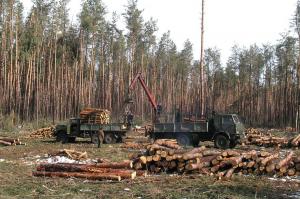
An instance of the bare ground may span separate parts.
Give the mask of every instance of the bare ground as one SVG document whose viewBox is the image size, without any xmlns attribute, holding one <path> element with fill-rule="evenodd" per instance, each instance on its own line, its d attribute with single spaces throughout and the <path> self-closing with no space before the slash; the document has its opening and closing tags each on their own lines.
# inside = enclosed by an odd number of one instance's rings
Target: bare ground
<svg viewBox="0 0 300 199">
<path fill-rule="evenodd" d="M 75 144 L 68 144 L 64 145 L 55 142 L 51 139 L 41 140 L 21 139 L 28 144 L 24 146 L 0 147 L 0 198 L 221 198 L 297 198 L 297 193 L 300 183 L 297 181 L 276 181 L 270 180 L 265 176 L 234 176 L 231 181 L 220 181 L 212 176 L 202 176 L 198 175 L 188 176 L 181 176 L 164 174 L 157 176 L 150 176 L 146 178 L 138 178 L 132 181 L 113 182 L 101 181 L 96 182 L 77 179 L 47 178 L 40 178 L 32 177 L 31 172 L 35 169 L 36 160 L 41 158 L 46 154 L 65 148 L 70 149 L 75 149 L 81 151 L 87 151 L 90 158 L 104 158 L 116 161 L 127 159 L 129 154 L 135 152 L 120 148 L 120 145 L 104 145 L 100 150 L 86 140 L 81 140 Z M 22 137 L 23 135 L 12 134 L 11 137 Z"/>
</svg>

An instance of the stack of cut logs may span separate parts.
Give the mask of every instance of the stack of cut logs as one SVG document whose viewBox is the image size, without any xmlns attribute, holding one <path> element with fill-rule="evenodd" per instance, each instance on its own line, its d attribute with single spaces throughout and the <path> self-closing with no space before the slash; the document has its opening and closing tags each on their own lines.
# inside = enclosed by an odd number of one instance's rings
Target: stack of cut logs
<svg viewBox="0 0 300 199">
<path fill-rule="evenodd" d="M 150 142 L 148 138 L 144 136 L 128 136 L 124 138 L 123 141 L 124 142 L 121 146 L 121 148 L 132 149 L 144 149 L 148 146 Z"/>
<path fill-rule="evenodd" d="M 53 137 L 55 128 L 52 125 L 51 127 L 43 128 L 36 130 L 32 132 L 31 133 L 29 136 L 31 138 L 41 139 L 44 138 L 49 138 Z"/>
<path fill-rule="evenodd" d="M 268 147 L 279 147 L 283 148 L 294 147 L 298 147 L 300 144 L 300 135 L 297 136 L 293 138 L 289 139 L 286 137 L 280 137 L 272 136 L 272 134 L 268 133 L 264 134 L 260 131 L 257 129 L 252 129 L 252 128 L 247 130 L 247 136 L 246 143 L 244 144 L 251 145 L 249 144 L 254 145 Z"/>
<path fill-rule="evenodd" d="M 208 149 L 204 147 L 189 149 L 181 149 L 174 140 L 158 140 L 153 144 L 148 146 L 145 153 L 136 154 L 133 158 L 134 162 L 134 168 L 137 170 L 147 170 L 153 173 L 167 172 L 168 173 L 199 173 L 207 175 L 215 175 L 221 178 L 231 178 L 234 172 L 241 175 L 246 174 L 264 175 L 291 176 L 300 175 L 300 157 L 295 156 L 293 152 L 279 153 L 272 153 L 265 151 L 253 151 L 225 150 L 222 151 L 214 149 Z"/>
<path fill-rule="evenodd" d="M 58 177 L 71 178 L 69 177 L 81 178 L 89 180 L 114 180 L 119 181 L 125 179 L 134 179 L 138 175 L 146 175 L 144 171 L 139 171 L 139 172 L 132 170 L 132 161 L 125 161 L 123 162 L 114 163 L 112 162 L 108 163 L 88 164 L 69 164 L 65 163 L 53 164 L 41 164 L 37 167 L 37 171 L 33 171 L 33 176 L 44 177 Z"/>
<path fill-rule="evenodd" d="M 10 138 L 6 137 L 0 137 L 0 145 L 9 146 L 22 145 L 26 145 L 26 143 L 22 143 L 19 139 Z"/>
<path fill-rule="evenodd" d="M 85 123 L 102 124 L 106 124 L 110 123 L 110 111 L 103 109 L 90 108 L 86 108 L 80 112 L 80 115 L 81 123 Z"/>
<path fill-rule="evenodd" d="M 48 155 L 53 156 L 64 156 L 70 158 L 68 159 L 78 160 L 76 161 L 86 160 L 88 158 L 87 153 L 88 152 L 81 152 L 73 150 L 66 149 L 62 149 L 64 150 L 61 150 L 57 152 L 50 154 Z"/>
<path fill-rule="evenodd" d="M 131 149 L 142 150 L 140 149 L 145 149 L 149 144 L 150 143 L 146 143 L 130 142 L 126 142 L 120 146 L 122 147 L 121 148 Z"/>
</svg>

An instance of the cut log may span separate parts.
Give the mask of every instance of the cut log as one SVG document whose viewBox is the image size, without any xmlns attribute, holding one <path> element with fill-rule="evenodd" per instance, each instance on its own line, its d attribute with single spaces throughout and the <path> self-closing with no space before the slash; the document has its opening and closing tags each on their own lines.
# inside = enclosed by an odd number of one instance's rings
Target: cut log
<svg viewBox="0 0 300 199">
<path fill-rule="evenodd" d="M 147 162 L 147 157 L 145 156 L 141 156 L 140 158 L 139 156 L 139 160 L 140 160 L 142 164 L 146 164 Z"/>
<path fill-rule="evenodd" d="M 156 162 L 161 160 L 161 156 L 159 155 L 154 155 L 152 158 L 154 159 L 152 160 Z"/>
<path fill-rule="evenodd" d="M 277 153 L 272 155 L 271 155 L 263 159 L 261 162 L 262 165 L 265 165 L 269 162 L 279 157 L 279 154 Z"/>
<path fill-rule="evenodd" d="M 16 139 L 4 137 L 0 137 L 0 140 L 13 143 L 21 141 L 18 139 Z"/>
<path fill-rule="evenodd" d="M 202 157 L 202 153 L 185 153 L 187 154 L 183 154 L 183 159 L 185 160 L 189 160 L 193 159 L 200 158 Z"/>
<path fill-rule="evenodd" d="M 276 165 L 276 169 L 280 169 L 282 167 L 286 165 L 291 161 L 294 154 L 294 152 L 290 152 L 286 158 L 282 160 Z"/>
<path fill-rule="evenodd" d="M 0 140 L 0 144 L 7 146 L 11 146 L 13 144 L 10 142 L 5 142 L 7 141 Z"/>
<path fill-rule="evenodd" d="M 182 147 L 180 146 L 179 146 L 176 140 L 166 140 L 162 139 L 160 140 L 156 140 L 155 143 L 156 144 L 167 147 L 167 148 L 174 149 L 179 149 Z"/>
<path fill-rule="evenodd" d="M 255 161 L 252 161 L 248 162 L 248 163 L 246 167 L 249 168 L 253 168 L 256 162 Z"/>
<path fill-rule="evenodd" d="M 266 157 L 271 155 L 269 152 L 265 151 L 264 151 L 260 153 L 261 158 L 262 157 Z"/>
<path fill-rule="evenodd" d="M 33 174 L 33 176 L 42 177 L 58 177 L 71 178 L 69 177 L 81 178 L 91 180 L 113 180 L 120 181 L 121 179 L 121 177 L 116 175 L 106 174 L 97 174 L 85 173 L 67 172 L 46 172 L 34 171 Z"/>
<path fill-rule="evenodd" d="M 147 161 L 148 162 L 152 162 L 153 160 L 153 156 L 148 156 L 146 157 Z"/>
<path fill-rule="evenodd" d="M 225 178 L 230 179 L 232 176 L 236 168 L 233 168 L 229 169 L 226 173 Z"/>
<path fill-rule="evenodd" d="M 220 155 L 220 152 L 219 151 L 211 150 L 205 150 L 207 151 L 203 151 L 202 154 L 204 157 L 207 156 Z"/>
<path fill-rule="evenodd" d="M 294 176 L 296 174 L 296 170 L 293 168 L 292 168 L 288 170 L 288 176 Z"/>
</svg>

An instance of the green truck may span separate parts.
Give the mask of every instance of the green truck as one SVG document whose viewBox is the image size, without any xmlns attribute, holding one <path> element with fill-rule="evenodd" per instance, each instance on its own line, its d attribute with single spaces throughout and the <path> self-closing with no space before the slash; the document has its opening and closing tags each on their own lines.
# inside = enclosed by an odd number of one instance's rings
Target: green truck
<svg viewBox="0 0 300 199">
<path fill-rule="evenodd" d="M 207 120 L 203 120 L 195 122 L 186 122 L 164 123 L 155 123 L 152 129 L 148 132 L 153 140 L 160 139 L 177 139 L 178 143 L 182 145 L 186 145 L 198 146 L 200 141 L 213 141 L 216 148 L 223 148 L 221 149 L 234 148 L 238 144 L 239 140 L 245 136 L 245 130 L 244 126 L 237 114 L 216 114 Z"/>
<path fill-rule="evenodd" d="M 100 130 L 104 135 L 104 137 L 103 142 L 107 144 L 113 144 L 118 142 L 122 142 L 122 140 L 126 135 L 126 134 L 130 127 L 129 125 L 125 125 L 122 123 L 99 124 L 91 123 L 82 123 L 80 118 L 71 118 L 68 124 L 60 124 L 56 126 L 55 131 L 56 140 L 61 142 L 64 143 L 71 142 L 75 142 L 75 141 L 77 137 L 84 138 L 90 138 L 92 143 L 97 144 L 100 142 L 98 134 Z"/>
</svg>

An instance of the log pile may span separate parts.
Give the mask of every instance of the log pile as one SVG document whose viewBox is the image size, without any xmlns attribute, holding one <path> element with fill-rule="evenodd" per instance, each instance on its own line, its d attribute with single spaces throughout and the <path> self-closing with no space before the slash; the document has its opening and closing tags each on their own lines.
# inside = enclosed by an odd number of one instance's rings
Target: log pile
<svg viewBox="0 0 300 199">
<path fill-rule="evenodd" d="M 53 156 L 64 156 L 69 158 L 70 159 L 79 161 L 86 160 L 88 158 L 87 153 L 88 152 L 81 152 L 73 150 L 66 149 L 62 149 L 64 150 L 61 150 L 57 152 L 50 154 L 48 155 Z"/>
<path fill-rule="evenodd" d="M 100 124 L 106 124 L 110 123 L 110 111 L 109 111 L 105 109 L 87 108 L 80 112 L 80 115 L 81 123 L 85 123 Z"/>
<path fill-rule="evenodd" d="M 129 135 L 127 136 L 124 138 L 123 137 L 123 142 L 129 142 L 144 143 L 149 143 L 149 141 L 148 137 L 142 136 L 138 136 L 140 135 L 136 136 L 137 135 L 130 136 Z"/>
<path fill-rule="evenodd" d="M 89 180 L 108 180 L 119 181 L 125 179 L 134 179 L 138 175 L 145 175 L 145 172 L 137 172 L 132 169 L 132 161 L 125 161 L 123 162 L 115 163 L 111 162 L 107 163 L 91 164 L 71 164 L 67 163 L 51 164 L 41 164 L 37 167 L 36 171 L 33 171 L 33 176 L 42 177 L 59 177 L 68 178 L 72 177 L 77 178 L 81 178 Z"/>
<path fill-rule="evenodd" d="M 45 138 L 49 138 L 53 137 L 55 129 L 52 125 L 51 127 L 43 128 L 36 130 L 30 133 L 29 138 L 41 139 Z"/>
<path fill-rule="evenodd" d="M 280 137 L 273 136 L 271 133 L 262 133 L 260 130 L 251 128 L 252 129 L 248 129 L 246 133 L 246 140 L 245 144 L 248 145 L 254 145 L 266 147 L 275 147 L 282 148 L 299 147 L 300 145 L 300 135 L 295 136 L 294 138 Z"/>
<path fill-rule="evenodd" d="M 122 144 L 121 147 L 122 148 L 129 149 L 138 150 L 145 149 L 149 144 L 150 143 L 146 143 L 130 142 L 126 142 Z"/>
<path fill-rule="evenodd" d="M 136 154 L 133 158 L 134 164 L 134 168 L 137 170 L 145 170 L 156 174 L 162 172 L 183 174 L 196 173 L 207 175 L 214 175 L 221 179 L 229 179 L 235 173 L 240 175 L 253 174 L 253 175 L 290 176 L 300 175 L 300 157 L 295 156 L 293 152 L 281 153 L 262 151 L 253 151 L 225 150 L 208 149 L 204 147 L 189 149 L 182 149 L 173 141 L 169 142 L 165 140 L 160 141 L 158 140 L 153 144 L 149 145 L 145 153 Z"/>
<path fill-rule="evenodd" d="M 22 145 L 26 145 L 26 143 L 22 143 L 19 139 L 10 138 L 6 137 L 0 137 L 0 145 L 9 146 Z"/>
</svg>

